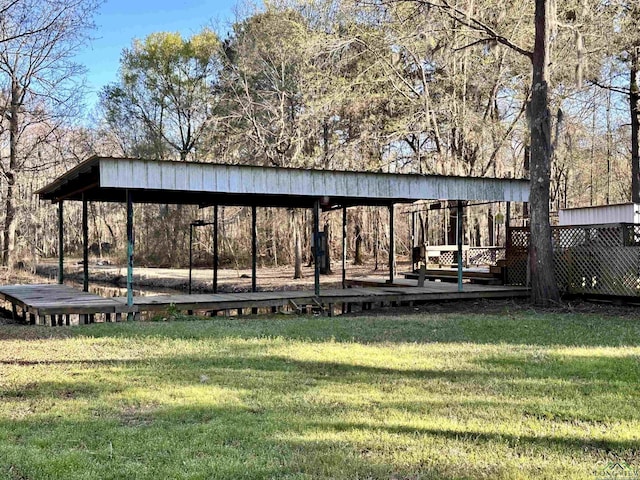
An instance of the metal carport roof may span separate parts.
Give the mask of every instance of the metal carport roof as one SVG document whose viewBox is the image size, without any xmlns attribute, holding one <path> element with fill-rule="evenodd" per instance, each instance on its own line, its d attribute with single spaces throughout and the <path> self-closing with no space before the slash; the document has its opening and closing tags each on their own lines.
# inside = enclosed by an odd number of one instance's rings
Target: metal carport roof
<svg viewBox="0 0 640 480">
<path fill-rule="evenodd" d="M 409 203 L 424 199 L 527 202 L 529 194 L 529 181 L 520 179 L 504 179 L 392 173 L 357 172 L 231 165 L 124 158 L 100 157 L 94 156 L 70 170 L 45 187 L 36 192 L 41 198 L 55 202 L 66 200 L 125 202 L 128 191 L 136 203 L 144 203 L 294 207 L 309 208 L 321 197 L 323 207 L 363 205 L 389 205 L 395 203 Z"/>
</svg>

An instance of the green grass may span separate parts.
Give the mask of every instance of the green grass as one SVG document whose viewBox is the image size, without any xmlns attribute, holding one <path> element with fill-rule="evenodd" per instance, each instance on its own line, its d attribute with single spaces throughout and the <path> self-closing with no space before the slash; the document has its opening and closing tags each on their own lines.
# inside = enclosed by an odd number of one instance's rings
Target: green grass
<svg viewBox="0 0 640 480">
<path fill-rule="evenodd" d="M 537 314 L 530 311 L 506 310 L 500 314 L 454 314 L 335 318 L 285 317 L 107 324 L 57 329 L 42 327 L 0 326 L 0 479 L 263 479 L 449 479 L 458 478 L 521 479 L 590 479 L 614 459 L 640 467 L 640 323 L 636 319 L 566 314 Z"/>
</svg>

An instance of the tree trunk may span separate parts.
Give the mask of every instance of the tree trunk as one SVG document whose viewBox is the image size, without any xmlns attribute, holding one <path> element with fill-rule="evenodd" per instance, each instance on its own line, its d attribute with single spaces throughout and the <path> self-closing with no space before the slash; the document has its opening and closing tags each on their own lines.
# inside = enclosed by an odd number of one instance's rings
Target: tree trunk
<svg viewBox="0 0 640 480">
<path fill-rule="evenodd" d="M 555 278 L 549 214 L 550 173 L 551 153 L 550 114 L 548 106 L 548 75 L 547 66 L 549 62 L 549 41 L 550 21 L 548 0 L 535 0 L 535 45 L 532 59 L 533 67 L 531 101 L 530 105 L 531 125 L 531 169 L 529 206 L 530 210 L 530 226 L 531 232 L 529 254 L 529 261 L 531 277 L 531 297 L 534 304 L 545 306 L 559 301 L 559 293 Z"/>
<path fill-rule="evenodd" d="M 330 253 L 331 245 L 331 230 L 330 225 L 327 221 L 324 226 L 324 230 L 326 241 L 326 247 L 324 253 L 325 257 L 324 262 L 324 267 L 321 273 L 329 275 L 332 274 L 331 265 L 331 251 Z"/>
<path fill-rule="evenodd" d="M 630 89 L 629 100 L 631 123 L 631 160 L 632 182 L 632 202 L 640 203 L 640 154 L 639 141 L 640 119 L 640 88 L 638 84 L 638 71 L 640 60 L 640 45 L 632 48 L 631 56 L 630 75 Z"/>
<path fill-rule="evenodd" d="M 14 263 L 15 235 L 16 228 L 15 203 L 15 197 L 14 193 L 15 183 L 15 175 L 13 171 L 8 171 L 5 175 L 7 182 L 7 189 L 5 201 L 5 220 L 3 230 L 3 241 L 2 264 L 9 267 L 11 269 Z"/>
<path fill-rule="evenodd" d="M 494 233 L 494 219 L 493 210 L 491 206 L 490 206 L 488 210 L 487 221 L 488 241 L 488 245 L 491 246 L 497 245 L 496 244 Z"/>
<path fill-rule="evenodd" d="M 5 201 L 5 220 L 3 230 L 3 241 L 2 264 L 10 269 L 13 267 L 14 259 L 15 241 L 16 225 L 17 221 L 16 216 L 16 205 L 15 192 L 17 160 L 17 156 L 19 129 L 18 114 L 20 106 L 20 100 L 21 90 L 15 79 L 12 83 L 11 99 L 9 115 L 9 167 L 5 173 L 5 177 L 7 181 L 7 191 Z"/>
<path fill-rule="evenodd" d="M 456 209 L 457 202 L 452 201 L 448 201 L 447 204 L 448 223 L 447 236 L 447 245 L 457 245 L 457 207 Z"/>
<path fill-rule="evenodd" d="M 361 228 L 359 224 L 356 224 L 354 228 L 355 232 L 355 246 L 354 261 L 354 265 L 363 265 L 362 248 L 362 241 Z"/>
<path fill-rule="evenodd" d="M 294 233 L 294 279 L 298 279 L 302 278 L 302 251 L 300 229 L 296 219 L 295 218 L 293 223 Z"/>
</svg>

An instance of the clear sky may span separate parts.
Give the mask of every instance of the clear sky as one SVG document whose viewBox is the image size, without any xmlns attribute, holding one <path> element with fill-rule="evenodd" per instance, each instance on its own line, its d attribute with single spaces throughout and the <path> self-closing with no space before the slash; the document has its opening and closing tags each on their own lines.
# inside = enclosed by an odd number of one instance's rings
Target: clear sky
<svg viewBox="0 0 640 480">
<path fill-rule="evenodd" d="M 89 91 L 85 100 L 88 111 L 93 108 L 97 100 L 97 95 L 103 85 L 113 82 L 117 79 L 120 55 L 123 49 L 130 46 L 134 38 L 143 38 L 151 33 L 161 31 L 177 31 L 186 36 L 198 32 L 202 27 L 212 25 L 225 31 L 235 17 L 235 0 L 106 0 L 95 17 L 96 28 L 91 34 L 94 39 L 87 46 L 76 58 L 77 62 L 83 64 L 87 69 L 87 82 Z"/>
</svg>

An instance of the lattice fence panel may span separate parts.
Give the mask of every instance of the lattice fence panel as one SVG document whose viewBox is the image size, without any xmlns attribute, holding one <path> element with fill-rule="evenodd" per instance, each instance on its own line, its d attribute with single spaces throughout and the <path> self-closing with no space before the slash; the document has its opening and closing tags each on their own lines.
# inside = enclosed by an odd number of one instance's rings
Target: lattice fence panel
<svg viewBox="0 0 640 480">
<path fill-rule="evenodd" d="M 552 228 L 552 239 L 554 250 L 555 277 L 562 292 L 625 296 L 640 296 L 640 225 L 624 224 L 615 224 Z M 527 282 L 527 261 L 529 241 L 529 230 L 524 228 L 514 228 L 509 230 L 507 250 L 507 283 L 524 286 Z"/>
<path fill-rule="evenodd" d="M 506 249 L 498 247 L 471 247 L 463 251 L 463 264 L 466 266 L 485 266 L 496 265 L 498 261 L 506 258 Z M 428 259 L 430 263 L 442 266 L 457 264 L 457 251 L 443 251 L 436 255 L 429 255 Z"/>
<path fill-rule="evenodd" d="M 487 266 L 496 265 L 498 261 L 505 259 L 505 249 L 496 247 L 470 247 L 467 253 L 467 264 L 471 266 Z"/>
</svg>

